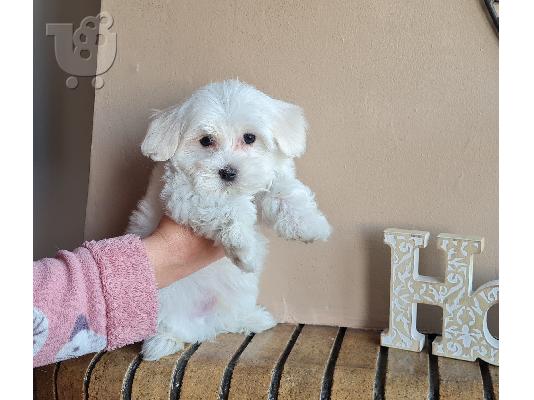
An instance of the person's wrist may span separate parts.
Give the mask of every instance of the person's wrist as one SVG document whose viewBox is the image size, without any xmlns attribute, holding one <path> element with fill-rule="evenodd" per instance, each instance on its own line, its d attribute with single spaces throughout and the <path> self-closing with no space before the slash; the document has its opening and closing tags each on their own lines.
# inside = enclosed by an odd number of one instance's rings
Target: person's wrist
<svg viewBox="0 0 534 400">
<path fill-rule="evenodd" d="M 183 277 L 180 273 L 182 265 L 178 262 L 182 259 L 180 246 L 171 247 L 166 237 L 156 230 L 153 234 L 147 237 L 143 240 L 149 261 L 153 269 L 158 288 L 162 288 Z"/>
<path fill-rule="evenodd" d="M 164 215 L 155 231 L 149 236 L 143 239 L 149 260 L 153 268 L 158 288 L 162 288 L 169 285 L 175 281 L 183 278 L 210 264 L 223 256 L 224 252 L 221 246 L 214 246 L 213 241 L 195 235 L 192 229 L 178 224 L 173 221 L 168 217 Z"/>
</svg>

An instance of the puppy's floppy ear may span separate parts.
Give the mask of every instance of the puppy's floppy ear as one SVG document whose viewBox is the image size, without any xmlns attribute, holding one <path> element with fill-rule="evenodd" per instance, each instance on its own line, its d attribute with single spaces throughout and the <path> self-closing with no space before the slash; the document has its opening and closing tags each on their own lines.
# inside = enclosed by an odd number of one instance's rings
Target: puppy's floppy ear
<svg viewBox="0 0 534 400">
<path fill-rule="evenodd" d="M 184 117 L 188 102 L 182 105 L 173 106 L 161 111 L 159 111 L 152 115 L 146 135 L 141 145 L 141 150 L 144 155 L 155 161 L 166 161 L 171 158 L 177 149 L 180 137 L 184 127 Z"/>
<path fill-rule="evenodd" d="M 299 106 L 278 100 L 275 100 L 278 120 L 273 131 L 274 139 L 280 150 L 288 157 L 299 157 L 304 153 L 306 145 L 306 137 L 308 124 L 304 116 L 303 111 Z"/>
</svg>

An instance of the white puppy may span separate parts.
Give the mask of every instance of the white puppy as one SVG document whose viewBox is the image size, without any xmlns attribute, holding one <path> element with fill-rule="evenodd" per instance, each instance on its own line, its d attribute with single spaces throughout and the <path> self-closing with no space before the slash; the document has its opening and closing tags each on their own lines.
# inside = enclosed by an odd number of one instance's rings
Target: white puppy
<svg viewBox="0 0 534 400">
<path fill-rule="evenodd" d="M 213 83 L 198 90 L 185 103 L 154 114 L 141 147 L 142 153 L 157 162 L 152 174 L 146 194 L 131 216 L 127 232 L 147 236 L 154 230 L 163 212 L 179 223 L 190 226 L 197 233 L 223 245 L 227 257 L 159 291 L 158 333 L 143 343 L 143 359 L 154 360 L 182 349 L 184 344 L 208 340 L 223 332 L 260 332 L 277 324 L 263 307 L 256 304 L 259 276 L 266 252 L 266 241 L 256 228 L 257 215 L 281 237 L 309 242 L 319 239 L 326 240 L 332 231 L 328 222 L 318 209 L 312 191 L 295 177 L 293 158 L 304 154 L 307 125 L 301 109 L 297 106 L 271 98 L 253 87 L 235 80 Z"/>
</svg>

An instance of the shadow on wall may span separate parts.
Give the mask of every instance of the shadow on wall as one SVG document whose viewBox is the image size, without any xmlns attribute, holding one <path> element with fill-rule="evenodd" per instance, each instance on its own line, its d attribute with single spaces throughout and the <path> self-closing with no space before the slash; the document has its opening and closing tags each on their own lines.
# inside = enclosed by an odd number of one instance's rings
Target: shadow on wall
<svg viewBox="0 0 534 400">
<path fill-rule="evenodd" d="M 390 262 L 389 247 L 383 243 L 383 228 L 379 227 L 375 227 L 367 230 L 363 233 L 364 240 L 365 256 L 365 265 L 367 269 L 367 285 L 368 289 L 367 305 L 369 325 L 379 328 L 386 328 L 388 324 L 389 296 L 390 271 L 388 267 Z M 377 296 L 377 293 L 382 293 L 384 296 Z"/>
<path fill-rule="evenodd" d="M 79 86 L 74 90 L 66 88 L 65 81 L 68 75 L 60 69 L 55 59 L 54 46 L 54 38 L 46 35 L 46 23 L 73 23 L 76 30 L 84 16 L 95 15 L 100 11 L 100 0 L 51 0 L 46 2 L 34 0 L 34 69 L 33 73 L 34 91 L 34 109 L 33 188 L 34 196 L 33 257 L 37 259 L 47 256 L 53 256 L 58 249 L 72 249 L 82 243 L 87 199 L 94 99 L 94 90 L 91 84 L 91 78 L 79 78 Z"/>
</svg>

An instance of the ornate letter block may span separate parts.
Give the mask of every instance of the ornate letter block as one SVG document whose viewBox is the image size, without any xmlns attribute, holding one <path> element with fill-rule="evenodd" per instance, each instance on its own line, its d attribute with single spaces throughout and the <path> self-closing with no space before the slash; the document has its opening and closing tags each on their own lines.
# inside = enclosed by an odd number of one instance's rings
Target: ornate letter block
<svg viewBox="0 0 534 400">
<path fill-rule="evenodd" d="M 384 233 L 384 240 L 391 248 L 391 269 L 389 329 L 381 334 L 381 345 L 419 352 L 423 349 L 425 336 L 416 330 L 417 303 L 422 303 L 441 306 L 443 310 L 443 323 L 442 336 L 432 343 L 432 354 L 471 361 L 479 358 L 491 364 L 498 365 L 499 353 L 499 341 L 490 334 L 487 325 L 487 313 L 491 306 L 497 303 L 499 290 L 498 281 L 488 282 L 472 293 L 473 257 L 483 251 L 483 238 L 458 236 L 449 234 L 438 234 L 438 247 L 447 253 L 447 267 L 444 283 L 432 277 L 422 276 L 418 274 L 419 248 L 427 247 L 429 232 L 394 229 L 386 229 Z"/>
</svg>

